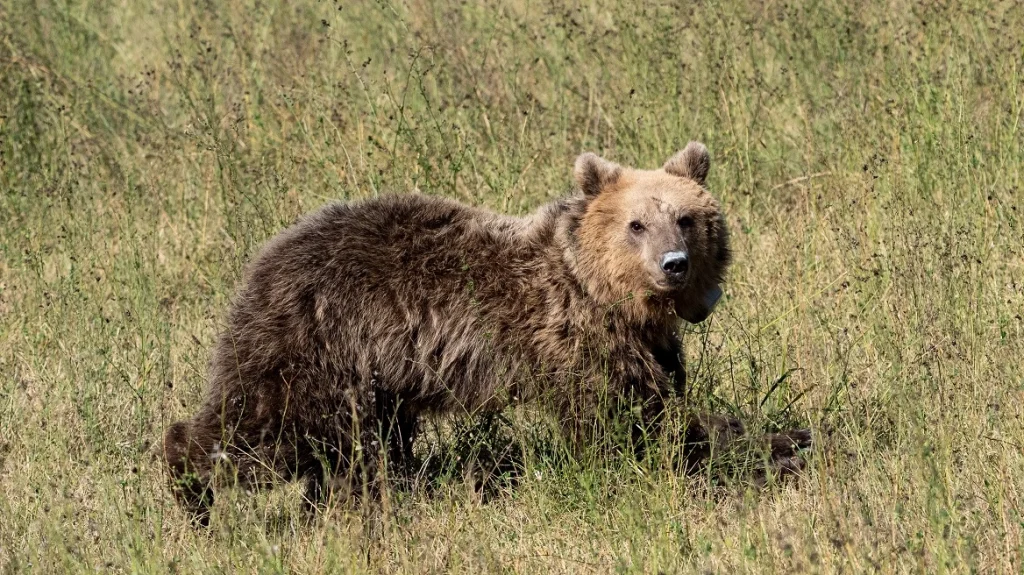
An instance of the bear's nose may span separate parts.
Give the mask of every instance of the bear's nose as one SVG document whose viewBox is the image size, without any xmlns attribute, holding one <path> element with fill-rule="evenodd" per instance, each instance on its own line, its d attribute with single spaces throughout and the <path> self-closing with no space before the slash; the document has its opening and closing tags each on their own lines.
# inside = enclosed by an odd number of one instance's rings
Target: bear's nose
<svg viewBox="0 0 1024 575">
<path fill-rule="evenodd" d="M 661 260 L 661 268 L 666 274 L 676 276 L 686 273 L 688 266 L 688 256 L 686 252 L 678 251 L 672 251 L 664 254 Z"/>
</svg>

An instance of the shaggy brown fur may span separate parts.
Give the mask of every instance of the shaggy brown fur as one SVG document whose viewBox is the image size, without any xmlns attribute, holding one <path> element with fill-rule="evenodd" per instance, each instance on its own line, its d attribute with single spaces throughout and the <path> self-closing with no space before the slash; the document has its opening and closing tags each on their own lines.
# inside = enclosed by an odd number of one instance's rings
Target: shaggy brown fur
<svg viewBox="0 0 1024 575">
<path fill-rule="evenodd" d="M 677 329 L 678 317 L 697 322 L 705 318 L 730 257 L 726 230 L 717 202 L 702 188 L 709 164 L 705 146 L 693 143 L 656 171 L 624 169 L 588 153 L 578 159 L 574 172 L 581 191 L 522 218 L 500 215 L 440 198 L 414 194 L 327 205 L 271 240 L 250 265 L 213 354 L 207 399 L 193 419 L 172 425 L 165 436 L 165 455 L 177 497 L 204 522 L 212 499 L 212 469 L 218 460 L 229 462 L 242 478 L 255 481 L 267 467 L 285 478 L 308 479 L 310 501 L 318 501 L 336 477 L 361 478 L 359 485 L 372 487 L 381 450 L 398 468 L 408 462 L 421 414 L 489 411 L 554 390 L 551 401 L 571 432 L 584 432 L 602 398 L 639 401 L 645 420 L 654 421 L 684 380 Z M 664 253 L 685 253 L 689 269 L 669 277 L 661 267 Z"/>
</svg>

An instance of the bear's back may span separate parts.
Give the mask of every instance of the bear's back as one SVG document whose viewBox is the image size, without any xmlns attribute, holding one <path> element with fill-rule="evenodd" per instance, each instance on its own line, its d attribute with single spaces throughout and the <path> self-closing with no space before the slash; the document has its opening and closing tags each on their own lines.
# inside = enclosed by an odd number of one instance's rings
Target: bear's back
<svg viewBox="0 0 1024 575">
<path fill-rule="evenodd" d="M 530 220 L 499 215 L 449 200 L 415 193 L 350 203 L 330 203 L 271 240 L 248 267 L 245 284 L 234 304 L 222 352 L 231 356 L 225 376 L 234 379 L 233 372 L 242 371 L 244 381 L 286 363 L 341 366 L 398 388 L 418 387 L 426 402 L 435 403 L 427 396 L 450 395 L 483 402 L 496 384 L 483 381 L 517 366 L 521 351 L 528 346 L 539 318 L 530 316 L 542 305 L 542 279 L 550 267 L 544 247 L 528 239 Z"/>
<path fill-rule="evenodd" d="M 536 249 L 521 237 L 525 220 L 501 215 L 464 205 L 452 200 L 418 194 L 384 196 L 359 202 L 329 204 L 273 239 L 250 266 L 247 283 L 268 286 L 284 280 L 290 285 L 304 283 L 320 292 L 340 291 L 373 299 L 389 291 L 401 292 L 411 299 L 436 301 L 466 289 L 486 289 L 491 286 L 506 290 L 529 269 L 533 268 L 539 255 Z"/>
</svg>

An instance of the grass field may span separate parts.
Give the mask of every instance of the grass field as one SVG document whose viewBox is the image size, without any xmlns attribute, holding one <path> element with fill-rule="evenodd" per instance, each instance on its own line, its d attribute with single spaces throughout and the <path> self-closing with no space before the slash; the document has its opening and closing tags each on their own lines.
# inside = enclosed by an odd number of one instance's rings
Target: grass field
<svg viewBox="0 0 1024 575">
<path fill-rule="evenodd" d="M 0 1 L 0 572 L 283 572 L 1022 572 L 1024 562 L 1024 7 L 1013 0 L 956 2 L 728 1 L 657 3 L 452 1 L 396 3 L 268 0 L 181 2 Z M 414 188 L 511 213 L 523 213 L 570 190 L 574 156 L 588 149 L 625 164 L 654 168 L 692 138 L 706 142 L 714 159 L 709 185 L 728 213 L 736 255 L 722 303 L 709 323 L 685 329 L 689 372 L 700 408 L 740 415 L 755 428 L 802 422 L 816 430 L 819 443 L 801 482 L 760 491 L 723 488 L 664 469 L 529 456 L 522 484 L 480 504 L 457 479 L 442 480 L 436 492 L 389 498 L 376 534 L 367 537 L 358 514 L 340 509 L 310 526 L 303 522 L 295 486 L 252 497 L 236 491 L 219 500 L 210 533 L 195 533 L 169 495 L 158 456 L 163 428 L 191 413 L 201 397 L 208 354 L 244 262 L 262 242 L 325 201 Z"/>
</svg>

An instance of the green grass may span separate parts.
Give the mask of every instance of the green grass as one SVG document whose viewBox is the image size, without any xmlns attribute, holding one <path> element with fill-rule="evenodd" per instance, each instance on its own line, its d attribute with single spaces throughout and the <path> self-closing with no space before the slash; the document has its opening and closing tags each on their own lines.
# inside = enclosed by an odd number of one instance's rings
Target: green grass
<svg viewBox="0 0 1024 575">
<path fill-rule="evenodd" d="M 278 572 L 365 571 L 406 572 L 1020 572 L 1024 567 L 1024 136 L 1024 8 L 1016 2 L 719 1 L 667 3 L 415 2 L 109 2 L 31 0 L 0 3 L 0 571 Z M 709 185 L 722 202 L 734 234 L 735 261 L 722 303 L 710 322 L 687 331 L 688 369 L 699 407 L 738 414 L 757 427 L 809 422 L 820 442 L 802 483 L 755 492 L 708 489 L 705 481 L 625 464 L 590 465 L 529 456 L 523 484 L 481 504 L 454 478 L 431 494 L 390 498 L 375 535 L 366 537 L 358 515 L 339 509 L 314 526 L 302 523 L 295 487 L 253 497 L 237 491 L 218 502 L 211 533 L 195 533 L 170 497 L 158 456 L 162 429 L 192 412 L 200 399 L 208 354 L 243 264 L 262 242 L 323 201 L 413 188 L 512 213 L 524 213 L 570 189 L 572 160 L 587 149 L 629 165 L 656 167 L 691 138 L 706 142 L 714 160 Z"/>
</svg>

